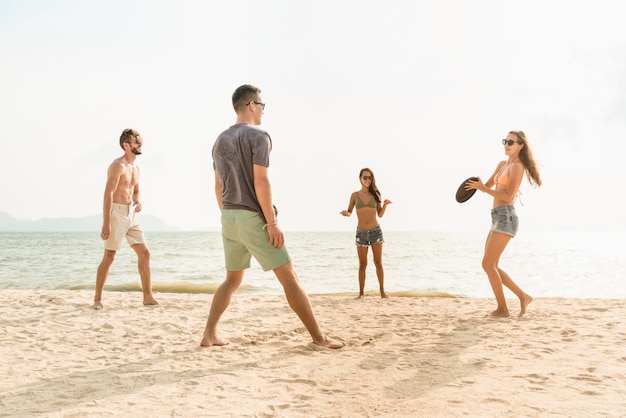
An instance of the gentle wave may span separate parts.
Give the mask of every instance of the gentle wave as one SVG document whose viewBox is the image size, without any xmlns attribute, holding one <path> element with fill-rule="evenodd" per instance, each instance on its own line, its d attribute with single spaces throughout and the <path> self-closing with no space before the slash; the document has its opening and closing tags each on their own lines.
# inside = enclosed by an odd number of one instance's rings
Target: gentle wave
<svg viewBox="0 0 626 418">
<path fill-rule="evenodd" d="M 535 297 L 626 298 L 626 287 L 622 286 L 626 260 L 623 244 L 626 240 L 626 231 L 522 231 L 509 245 L 502 257 L 500 264 L 525 291 Z M 493 297 L 489 283 L 481 267 L 482 250 L 485 236 L 483 232 L 385 232 L 383 259 L 386 293 L 398 297 Z M 102 257 L 102 243 L 96 233 L 0 233 L 0 288 L 29 289 L 94 289 L 96 269 Z M 152 253 L 151 264 L 153 291 L 163 293 L 214 293 L 225 277 L 221 236 L 219 232 L 147 232 L 146 237 Z M 356 295 L 358 291 L 358 265 L 353 232 L 286 232 L 286 241 L 301 283 L 307 293 L 329 295 Z M 104 290 L 123 291 L 138 291 L 140 284 L 134 251 L 125 246 L 117 254 Z M 255 294 L 283 294 L 282 287 L 272 272 L 263 272 L 253 259 L 252 267 L 246 272 L 240 291 Z M 370 253 L 365 290 L 368 295 L 378 295 L 378 283 Z"/>
<path fill-rule="evenodd" d="M 158 282 L 153 284 L 152 289 L 154 293 L 177 293 L 200 294 L 214 294 L 220 284 L 192 283 L 183 282 L 169 283 Z M 397 291 L 395 292 L 387 292 L 389 297 L 409 297 L 432 298 L 457 298 L 460 296 L 442 292 Z M 128 292 L 142 292 L 140 284 L 136 282 L 105 286 L 105 291 Z M 236 292 L 255 294 L 261 293 L 261 288 L 251 285 L 241 285 Z M 333 293 L 310 293 L 311 296 L 346 296 L 353 297 L 355 292 L 337 292 Z M 82 284 L 59 289 L 72 290 L 94 290 L 94 284 Z M 365 292 L 365 296 L 379 297 L 379 293 L 376 291 Z"/>
<path fill-rule="evenodd" d="M 165 283 L 159 282 L 157 283 L 153 283 L 152 288 L 153 292 L 160 293 L 179 293 L 202 294 L 214 294 L 219 284 L 193 283 L 182 282 L 172 283 Z M 142 291 L 140 284 L 136 282 L 111 285 L 105 285 L 104 291 L 132 292 Z M 67 290 L 91 290 L 95 289 L 94 284 L 82 284 L 68 287 Z M 254 292 L 253 286 L 242 286 L 240 290 Z"/>
</svg>

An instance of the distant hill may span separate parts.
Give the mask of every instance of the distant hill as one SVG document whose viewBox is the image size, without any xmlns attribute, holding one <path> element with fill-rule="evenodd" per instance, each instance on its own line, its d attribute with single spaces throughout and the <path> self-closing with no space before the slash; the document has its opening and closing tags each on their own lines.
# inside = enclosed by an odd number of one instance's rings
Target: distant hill
<svg viewBox="0 0 626 418">
<path fill-rule="evenodd" d="M 73 218 L 44 218 L 34 221 L 17 219 L 6 213 L 0 211 L 0 231 L 5 232 L 79 232 L 100 231 L 101 227 L 102 219 L 101 215 Z M 169 226 L 157 217 L 153 215 L 142 213 L 138 215 L 141 226 L 144 231 L 175 231 L 180 229 Z"/>
</svg>

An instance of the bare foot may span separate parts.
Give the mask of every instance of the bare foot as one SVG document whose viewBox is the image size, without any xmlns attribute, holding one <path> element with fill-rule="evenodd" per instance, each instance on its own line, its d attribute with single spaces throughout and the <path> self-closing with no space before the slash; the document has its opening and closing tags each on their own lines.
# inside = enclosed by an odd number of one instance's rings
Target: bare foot
<svg viewBox="0 0 626 418">
<path fill-rule="evenodd" d="M 143 305 L 159 305 L 159 303 L 151 296 L 147 298 L 144 298 L 143 303 Z"/>
<path fill-rule="evenodd" d="M 313 341 L 316 345 L 327 348 L 332 349 L 337 349 L 341 348 L 345 346 L 345 343 L 343 342 L 330 339 L 328 337 L 324 337 L 324 339 L 320 341 Z"/>
<path fill-rule="evenodd" d="M 524 294 L 524 297 L 520 300 L 521 308 L 519 315 L 520 317 L 524 315 L 526 313 L 526 309 L 529 304 L 533 301 L 533 299 L 530 295 Z"/>
<path fill-rule="evenodd" d="M 361 294 L 355 298 L 355 299 L 359 300 L 357 299 L 362 299 L 365 297 L 363 296 L 365 295 Z"/>
<path fill-rule="evenodd" d="M 201 346 L 203 347 L 220 346 L 224 346 L 229 344 L 229 341 L 222 340 L 216 337 L 214 338 L 210 338 L 205 335 L 202 339 L 200 343 Z"/>
<path fill-rule="evenodd" d="M 381 298 L 388 298 L 388 295 L 384 292 L 381 293 Z"/>
<path fill-rule="evenodd" d="M 499 309 L 492 312 L 491 312 L 490 316 L 495 317 L 503 317 L 501 318 L 509 317 L 510 315 L 508 311 L 509 310 L 499 310 Z"/>
<path fill-rule="evenodd" d="M 101 301 L 94 301 L 94 302 L 91 306 L 92 309 L 97 310 L 102 310 L 103 308 L 103 303 L 102 305 Z"/>
</svg>

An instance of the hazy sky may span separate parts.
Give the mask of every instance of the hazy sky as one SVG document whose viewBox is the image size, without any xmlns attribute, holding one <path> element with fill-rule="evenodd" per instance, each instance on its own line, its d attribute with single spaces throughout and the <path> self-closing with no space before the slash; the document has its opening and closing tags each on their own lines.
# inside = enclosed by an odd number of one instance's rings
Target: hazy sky
<svg viewBox="0 0 626 418">
<path fill-rule="evenodd" d="M 486 180 L 504 155 L 501 140 L 511 128 L 524 130 L 541 165 L 544 186 L 533 190 L 526 181 L 522 187 L 521 228 L 537 229 L 594 227 L 625 228 L 624 204 L 626 101 L 626 33 L 620 1 L 444 1 L 440 0 L 374 1 L 366 0 L 264 1 L 0 0 L 0 209 L 19 219 L 100 215 L 107 167 L 122 151 L 117 143 L 123 128 L 136 128 L 145 139 L 140 163 L 144 212 L 156 215 L 170 225 L 200 230 L 219 225 L 210 152 L 215 136 L 236 121 L 230 100 L 233 90 L 244 82 L 260 86 L 266 107 L 263 124 L 273 138 L 270 173 L 281 226 L 286 230 L 352 230 L 357 220 L 338 215 L 347 206 L 350 193 L 359 188 L 358 173 L 363 166 L 372 168 L 383 196 L 394 201 L 381 221 L 384 230 L 489 229 L 491 198 L 480 193 L 464 204 L 457 204 L 453 196 L 462 179 L 475 174 Z"/>
</svg>

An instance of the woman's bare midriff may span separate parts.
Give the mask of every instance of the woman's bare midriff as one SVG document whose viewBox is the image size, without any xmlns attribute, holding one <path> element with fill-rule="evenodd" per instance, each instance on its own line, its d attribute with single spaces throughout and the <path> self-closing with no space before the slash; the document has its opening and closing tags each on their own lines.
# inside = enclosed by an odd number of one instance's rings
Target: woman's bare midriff
<svg viewBox="0 0 626 418">
<path fill-rule="evenodd" d="M 501 207 L 502 206 L 509 206 L 514 205 L 515 199 L 514 197 L 512 201 L 507 201 L 500 199 L 494 198 L 493 204 L 493 208 Z M 501 192 L 505 192 L 507 186 L 503 186 L 497 185 L 496 186 L 495 190 Z"/>
<path fill-rule="evenodd" d="M 377 212 L 375 208 L 367 207 L 357 209 L 358 217 L 358 222 L 357 227 L 361 229 L 368 230 L 375 228 L 380 225 L 379 224 L 376 217 Z"/>
</svg>

